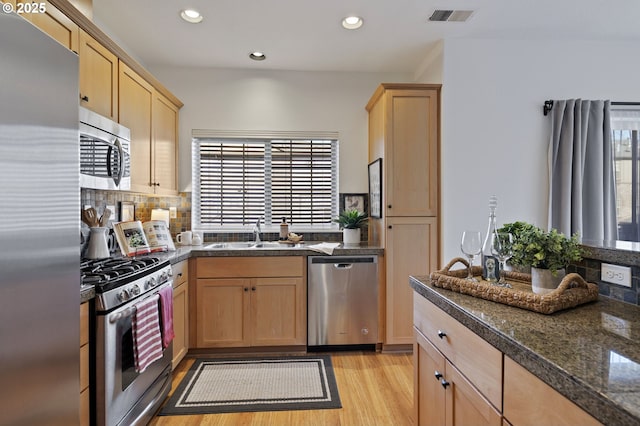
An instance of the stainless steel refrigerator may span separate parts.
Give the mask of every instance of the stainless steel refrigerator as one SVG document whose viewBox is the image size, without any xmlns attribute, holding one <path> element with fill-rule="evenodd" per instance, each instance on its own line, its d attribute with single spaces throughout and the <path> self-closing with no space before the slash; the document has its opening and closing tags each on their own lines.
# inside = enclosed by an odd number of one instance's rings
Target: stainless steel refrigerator
<svg viewBox="0 0 640 426">
<path fill-rule="evenodd" d="M 80 222 L 78 119 L 78 57 L 18 15 L 0 12 L 0 425 L 74 425 L 79 423 L 79 382 Z"/>
</svg>

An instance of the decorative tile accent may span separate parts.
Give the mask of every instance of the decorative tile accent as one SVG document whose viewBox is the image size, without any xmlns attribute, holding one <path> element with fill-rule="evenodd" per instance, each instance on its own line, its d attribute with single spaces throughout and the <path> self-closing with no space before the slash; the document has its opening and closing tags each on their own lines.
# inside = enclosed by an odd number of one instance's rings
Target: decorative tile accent
<svg viewBox="0 0 640 426">
<path fill-rule="evenodd" d="M 588 281 L 598 284 L 600 294 L 617 300 L 636 305 L 640 305 L 640 266 L 638 266 L 638 260 L 640 256 L 638 253 L 608 248 L 602 249 L 595 247 L 585 246 L 585 255 L 582 261 L 568 267 L 569 272 L 577 272 Z M 606 282 L 601 281 L 601 266 L 602 262 L 631 267 L 632 275 L 632 287 L 629 288 Z"/>
<path fill-rule="evenodd" d="M 174 219 L 170 219 L 169 229 L 174 236 L 183 231 L 191 229 L 191 193 L 181 193 L 177 196 L 173 197 L 169 196 L 152 196 L 141 194 L 119 191 L 108 191 L 88 189 L 81 189 L 81 206 L 90 205 L 95 208 L 100 216 L 107 205 L 114 205 L 118 211 L 119 202 L 124 201 L 134 202 L 135 208 L 135 219 L 145 222 L 151 219 L 151 211 L 156 208 L 169 209 L 169 207 L 176 207 L 178 216 Z M 117 221 L 121 218 L 118 217 L 119 212 L 116 211 L 112 217 L 113 221 Z"/>
</svg>

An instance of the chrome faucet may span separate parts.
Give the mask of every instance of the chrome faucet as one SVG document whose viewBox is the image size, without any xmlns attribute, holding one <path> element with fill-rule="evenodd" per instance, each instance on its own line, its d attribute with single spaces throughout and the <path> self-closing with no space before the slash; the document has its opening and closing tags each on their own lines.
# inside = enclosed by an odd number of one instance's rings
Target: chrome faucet
<svg viewBox="0 0 640 426">
<path fill-rule="evenodd" d="M 260 222 L 261 218 L 258 218 L 255 224 L 253 229 L 254 239 L 255 244 L 260 244 L 261 242 L 260 236 L 261 230 Z"/>
</svg>

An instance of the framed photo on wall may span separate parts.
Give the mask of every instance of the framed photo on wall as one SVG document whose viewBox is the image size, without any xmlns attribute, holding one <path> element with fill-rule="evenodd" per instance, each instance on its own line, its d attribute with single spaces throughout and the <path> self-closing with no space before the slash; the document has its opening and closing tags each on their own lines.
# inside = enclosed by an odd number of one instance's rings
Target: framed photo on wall
<svg viewBox="0 0 640 426">
<path fill-rule="evenodd" d="M 382 159 L 379 158 L 368 165 L 369 191 L 370 217 L 375 218 L 382 218 Z"/>
<path fill-rule="evenodd" d="M 339 212 L 343 212 L 344 210 L 348 210 L 355 209 L 359 212 L 368 214 L 368 194 L 364 193 L 341 193 L 340 196 L 339 208 Z"/>
</svg>

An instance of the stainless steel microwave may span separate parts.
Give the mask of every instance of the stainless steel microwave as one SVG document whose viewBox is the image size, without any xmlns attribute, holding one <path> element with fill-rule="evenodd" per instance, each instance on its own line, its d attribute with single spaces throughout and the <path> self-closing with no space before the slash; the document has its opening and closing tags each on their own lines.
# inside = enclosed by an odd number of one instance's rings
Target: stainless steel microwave
<svg viewBox="0 0 640 426">
<path fill-rule="evenodd" d="M 80 187 L 107 190 L 129 190 L 131 182 L 130 131 L 131 130 L 101 115 L 80 106 L 79 118 L 80 148 Z"/>
</svg>

